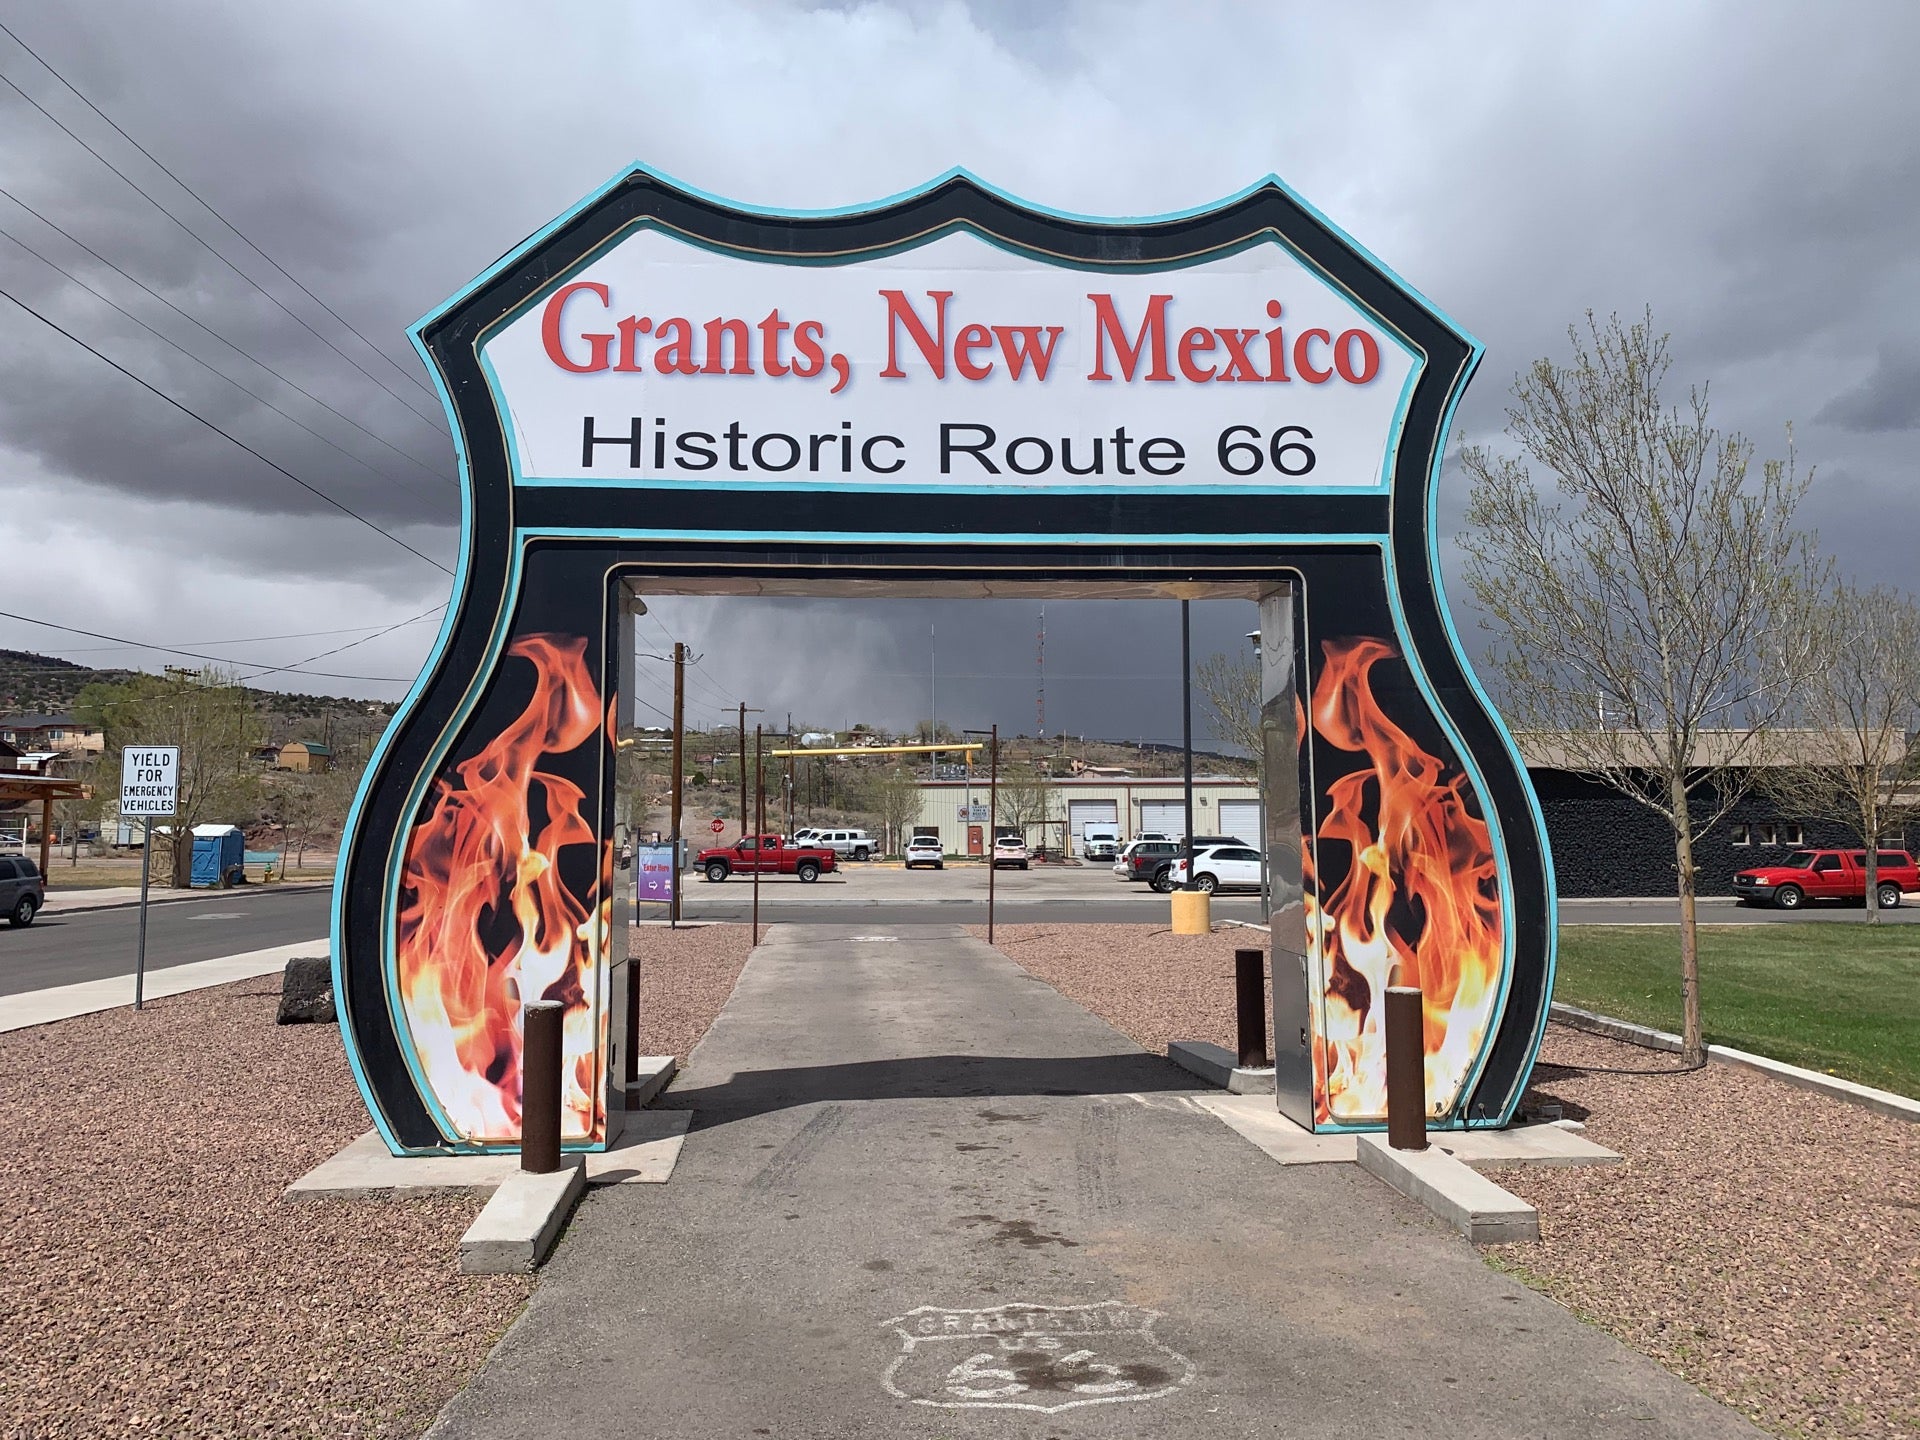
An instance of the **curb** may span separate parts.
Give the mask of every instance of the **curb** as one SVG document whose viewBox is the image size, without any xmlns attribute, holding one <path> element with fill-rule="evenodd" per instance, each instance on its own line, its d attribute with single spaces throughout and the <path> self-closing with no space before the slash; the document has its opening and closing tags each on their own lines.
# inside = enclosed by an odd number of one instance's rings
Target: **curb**
<svg viewBox="0 0 1920 1440">
<path fill-rule="evenodd" d="M 1368 1133 L 1356 1136 L 1356 1156 L 1360 1167 L 1406 1197 L 1416 1201 L 1476 1245 L 1539 1241 L 1539 1211 L 1435 1145 L 1420 1151 L 1391 1149 L 1384 1135 Z"/>
<path fill-rule="evenodd" d="M 1920 1100 L 1726 1046 L 1710 1044 L 1706 1047 L 1709 1059 L 1745 1068 L 1794 1086 L 1866 1108 L 1887 1117 L 1920 1124 Z M 1550 1007 L 1550 1016 L 1574 1028 L 1650 1049 L 1677 1053 L 1683 1048 L 1680 1036 L 1555 1002 Z"/>
<path fill-rule="evenodd" d="M 1274 1067 L 1244 1068 L 1239 1066 L 1235 1055 L 1223 1047 L 1204 1041 L 1172 1041 L 1167 1048 L 1167 1058 L 1177 1065 L 1211 1084 L 1235 1094 L 1275 1094 L 1275 1072 Z"/>
<path fill-rule="evenodd" d="M 586 1188 L 585 1167 L 578 1156 L 569 1156 L 557 1172 L 538 1174 L 515 1170 L 504 1179 L 459 1241 L 459 1271 L 464 1274 L 500 1274 L 531 1273 L 547 1257 L 574 1205 Z"/>
</svg>

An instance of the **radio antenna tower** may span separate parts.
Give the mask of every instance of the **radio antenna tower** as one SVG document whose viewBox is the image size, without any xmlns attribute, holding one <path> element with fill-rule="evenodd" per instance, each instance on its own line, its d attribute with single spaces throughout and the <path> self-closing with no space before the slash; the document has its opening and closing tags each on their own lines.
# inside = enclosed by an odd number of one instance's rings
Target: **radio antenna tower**
<svg viewBox="0 0 1920 1440">
<path fill-rule="evenodd" d="M 1037 679 L 1036 702 L 1037 739 L 1045 739 L 1045 697 L 1044 674 L 1045 618 L 1044 603 L 1039 608 L 1039 625 L 1037 645 Z"/>
</svg>

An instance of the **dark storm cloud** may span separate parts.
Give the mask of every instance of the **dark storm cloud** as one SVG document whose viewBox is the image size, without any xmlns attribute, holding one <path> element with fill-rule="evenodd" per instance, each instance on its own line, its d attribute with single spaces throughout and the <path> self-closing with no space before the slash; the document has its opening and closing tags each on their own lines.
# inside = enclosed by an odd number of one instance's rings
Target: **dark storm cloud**
<svg viewBox="0 0 1920 1440">
<path fill-rule="evenodd" d="M 1883 349 L 1869 376 L 1834 398 L 1815 418 L 1847 429 L 1871 432 L 1904 431 L 1920 428 L 1920 352 L 1900 353 Z"/>
<path fill-rule="evenodd" d="M 729 3 L 569 10 L 507 3 L 262 7 L 233 0 L 164 7 L 111 0 L 86 7 L 32 7 L 7 23 L 394 360 L 377 359 L 188 201 L 2 36 L 0 69 L 166 201 L 375 376 L 359 374 L 11 93 L 0 87 L 0 183 L 182 308 L 433 469 L 451 470 L 450 446 L 402 330 L 493 259 L 637 156 L 706 189 L 759 203 L 825 207 L 895 192 L 959 162 L 1014 191 L 1070 210 L 1129 215 L 1202 204 L 1275 170 L 1486 342 L 1488 359 L 1459 416 L 1463 436 L 1497 441 L 1508 380 L 1536 355 L 1565 353 L 1564 327 L 1588 310 L 1653 313 L 1673 334 L 1678 382 L 1713 381 L 1716 417 L 1776 455 L 1793 420 L 1802 462 L 1820 468 L 1812 517 L 1847 571 L 1906 584 L 1905 537 L 1920 528 L 1902 432 L 1916 425 L 1920 291 L 1920 94 L 1903 73 L 1920 31 L 1910 5 L 1757 5 L 1260 9 L 1242 6 Z M 446 578 L 345 519 L 18 313 L 0 304 L 0 498 L 43 528 L 0 530 L 47 578 L 188 559 L 268 607 L 308 594 L 346 623 L 391 620 L 446 596 Z M 245 440 L 441 560 L 452 555 L 456 492 L 242 362 L 0 198 L 0 224 L 359 458 L 356 464 L 224 385 L 0 239 L 0 283 Z M 922 609 L 820 604 L 775 611 L 667 605 L 725 667 L 723 688 L 807 716 L 910 723 L 921 714 Z M 1049 608 L 1049 728 L 1174 735 L 1179 717 L 1161 685 L 1106 678 L 1169 667 L 1169 606 Z M 982 605 L 932 617 L 954 636 L 956 713 L 1032 729 L 1034 616 Z M 77 624 L 146 634 L 154 618 L 132 585 L 71 597 Z M 403 634 L 367 673 L 407 670 L 423 654 L 428 627 Z M 1464 495 L 1451 467 L 1440 493 L 1442 532 L 1457 530 Z M 1237 644 L 1241 622 L 1211 620 L 1200 654 Z M 191 607 L 164 618 L 222 634 Z"/>
</svg>

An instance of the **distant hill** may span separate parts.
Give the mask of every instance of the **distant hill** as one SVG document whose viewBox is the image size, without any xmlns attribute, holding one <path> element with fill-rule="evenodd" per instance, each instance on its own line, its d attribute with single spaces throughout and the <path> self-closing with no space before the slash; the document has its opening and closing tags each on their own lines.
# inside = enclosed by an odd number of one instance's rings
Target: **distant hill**
<svg viewBox="0 0 1920 1440">
<path fill-rule="evenodd" d="M 11 715 L 34 713 L 66 713 L 83 686 L 96 681 L 123 683 L 137 672 L 115 669 L 98 670 L 61 658 L 0 648 L 0 713 Z"/>
<path fill-rule="evenodd" d="M 339 749 L 361 748 L 382 730 L 395 708 L 391 702 L 255 690 L 255 707 L 272 742 L 283 743 L 297 739 L 331 739 Z M 89 683 L 123 684 L 141 672 L 119 669 L 98 669 L 54 656 L 0 648 L 0 715 L 69 713 L 79 692 Z"/>
</svg>

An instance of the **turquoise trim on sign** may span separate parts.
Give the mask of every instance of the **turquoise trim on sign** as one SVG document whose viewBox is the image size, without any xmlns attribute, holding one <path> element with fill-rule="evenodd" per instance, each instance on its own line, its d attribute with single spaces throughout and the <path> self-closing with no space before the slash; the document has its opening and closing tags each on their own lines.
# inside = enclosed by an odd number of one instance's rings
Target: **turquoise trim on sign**
<svg viewBox="0 0 1920 1440">
<path fill-rule="evenodd" d="M 1242 202 L 1267 189 L 1276 189 L 1357 255 L 1476 350 L 1480 343 L 1445 311 L 1273 172 L 1223 199 L 1207 204 L 1142 216 L 1094 216 L 1027 201 L 956 165 L 927 181 L 878 200 L 822 209 L 801 209 L 754 205 L 727 199 L 636 161 L 626 166 L 554 220 L 534 232 L 410 328 L 410 334 L 438 320 L 484 286 L 518 264 L 526 254 L 637 174 L 706 203 L 765 219 L 832 219 L 861 215 L 918 199 L 958 179 L 1018 209 L 1072 223 L 1122 227 L 1168 224 L 1207 215 Z"/>
<path fill-rule="evenodd" d="M 515 477 L 516 489 L 670 490 L 678 488 L 741 494 L 767 491 L 842 492 L 942 495 L 968 495 L 1014 491 L 1031 496 L 1056 495 L 1097 496 L 1153 495 L 1161 498 L 1194 495 L 1229 495 L 1257 499 L 1324 498 L 1350 497 L 1379 499 L 1390 492 L 1385 488 L 1372 485 L 1289 489 L 1251 488 L 1222 484 L 1192 484 L 1176 487 L 1115 485 L 1093 486 L 1004 483 L 904 485 L 873 481 L 807 481 L 803 488 L 790 479 L 733 482 L 625 476 L 584 479 Z M 1232 540 L 1232 532 L 1217 532 Z"/>
<path fill-rule="evenodd" d="M 400 991 L 397 961 L 397 939 L 391 919 L 397 915 L 399 893 L 410 828 L 390 853 L 383 888 L 381 940 L 381 956 L 389 1013 L 410 1075 L 425 1107 L 450 1147 L 465 1153 L 477 1153 L 486 1148 L 460 1138 L 420 1065 Z M 509 560 L 508 586 L 490 634 L 484 662 L 429 752 L 428 761 L 410 782 L 402 815 L 417 816 L 427 792 L 493 678 L 503 651 L 520 585 L 522 551 L 516 546 Z"/>
<path fill-rule="evenodd" d="M 416 326 L 407 331 L 409 340 L 425 366 L 448 418 L 458 466 L 461 514 L 456 568 L 442 624 L 416 679 L 402 699 L 370 755 L 342 831 L 331 910 L 330 941 L 334 995 L 345 998 L 350 992 L 344 984 L 344 889 L 340 872 L 357 845 L 363 812 L 375 778 L 404 721 L 413 711 L 448 648 L 469 576 L 473 529 L 469 461 L 457 412 Z M 351 1018 L 339 1027 L 350 1069 L 381 1138 L 395 1156 L 407 1152 L 399 1143 L 364 1071 Z M 384 957 L 393 912 L 383 905 L 378 924 Z M 403 1033 L 395 1035 L 411 1066 L 412 1054 Z M 392 973 L 388 970 L 383 986 L 392 1000 Z"/>
<path fill-rule="evenodd" d="M 779 255 L 753 253 L 667 228 L 650 217 L 638 217 L 610 235 L 491 324 L 476 338 L 475 349 L 496 414 L 504 418 L 503 430 L 514 486 L 569 485 L 597 488 L 648 488 L 640 478 L 588 477 L 572 480 L 528 476 L 518 448 L 516 421 L 488 351 L 494 339 L 638 231 L 655 233 L 690 247 L 752 263 L 801 266 L 852 266 L 874 258 L 914 251 L 954 233 L 969 233 L 991 247 L 1050 267 L 1100 273 L 1126 273 L 1134 267 L 1122 262 L 1106 264 L 1061 258 L 1005 238 L 967 220 L 953 221 L 914 239 L 837 256 Z M 1064 494 L 1380 495 L 1390 493 L 1405 421 L 1428 359 L 1396 326 L 1277 230 L 1268 227 L 1230 243 L 1174 262 L 1151 262 L 1154 273 L 1198 266 L 1269 243 L 1279 247 L 1383 331 L 1410 364 L 1391 419 L 1378 485 L 1319 487 L 1272 484 L 1228 485 L 1166 483 L 1100 486 L 1033 485 L 1007 479 L 992 488 Z M 812 481 L 809 488 L 826 491 L 944 494 L 976 493 L 989 485 L 902 484 L 880 478 L 860 481 Z M 701 472 L 700 488 L 732 492 L 782 486 L 782 480 L 732 482 Z"/>
<path fill-rule="evenodd" d="M 1470 381 L 1485 355 L 1485 346 L 1468 335 L 1470 356 L 1443 412 L 1428 480 L 1426 526 L 1430 577 L 1443 627 L 1461 673 L 1484 710 L 1516 773 L 1531 814 L 1540 845 L 1547 906 L 1546 972 L 1541 1015 L 1550 1004 L 1557 972 L 1558 928 L 1557 878 L 1546 821 L 1518 744 L 1476 675 L 1454 624 L 1443 581 L 1437 537 L 1439 484 L 1454 415 Z M 1502 1128 L 1508 1124 L 1521 1099 L 1544 1040 L 1545 1018 L 1535 1029 L 1532 1049 L 1523 1072 L 1498 1121 L 1483 1121 L 1478 1128 Z M 1500 998 L 1496 1021 L 1504 1020 L 1511 978 L 1509 973 Z M 1476 1084 L 1488 1056 L 1484 1055 L 1475 1075 Z"/>
<path fill-rule="evenodd" d="M 514 535 L 520 539 L 600 539 L 637 544 L 664 541 L 698 542 L 893 545 L 989 545 L 1012 549 L 1065 545 L 1093 545 L 1123 549 L 1144 545 L 1197 545 L 1231 550 L 1262 545 L 1384 545 L 1388 537 L 1382 533 L 1305 534 L 1244 533 L 1229 536 L 1216 533 L 1037 533 L 1028 537 L 1001 533 L 824 531 L 767 532 L 748 530 L 694 529 L 639 529 L 631 527 L 575 527 L 515 526 Z"/>
</svg>

